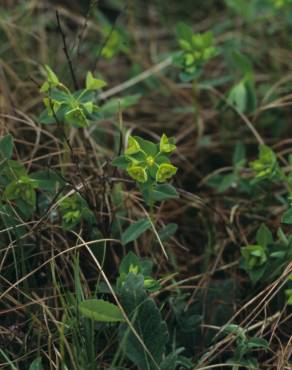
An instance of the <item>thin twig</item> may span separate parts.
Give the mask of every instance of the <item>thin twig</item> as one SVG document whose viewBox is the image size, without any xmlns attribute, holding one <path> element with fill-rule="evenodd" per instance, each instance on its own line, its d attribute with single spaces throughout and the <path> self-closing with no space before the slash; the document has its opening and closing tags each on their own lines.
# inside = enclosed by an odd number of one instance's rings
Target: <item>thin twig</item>
<svg viewBox="0 0 292 370">
<path fill-rule="evenodd" d="M 68 49 L 66 41 L 66 36 L 62 28 L 61 24 L 58 10 L 56 10 L 56 15 L 58 27 L 60 33 L 62 38 L 63 44 L 63 50 L 65 54 L 67 61 L 68 65 L 71 75 L 75 90 L 77 90 L 79 89 L 78 84 L 74 70 L 73 65 Z"/>
<path fill-rule="evenodd" d="M 79 35 L 77 37 L 78 41 L 77 42 L 77 51 L 76 53 L 77 57 L 80 56 L 80 50 L 81 44 L 85 34 L 85 32 L 87 28 L 90 15 L 92 10 L 94 6 L 98 4 L 99 0 L 91 0 L 88 6 L 88 9 L 86 14 L 84 23 L 80 32 L 79 31 Z M 74 49 L 74 46 L 73 47 Z"/>
</svg>

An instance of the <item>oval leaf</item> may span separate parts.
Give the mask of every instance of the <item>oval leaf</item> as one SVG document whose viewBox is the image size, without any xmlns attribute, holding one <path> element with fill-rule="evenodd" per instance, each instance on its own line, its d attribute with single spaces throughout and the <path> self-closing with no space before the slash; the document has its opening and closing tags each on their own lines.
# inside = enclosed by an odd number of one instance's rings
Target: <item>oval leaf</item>
<svg viewBox="0 0 292 370">
<path fill-rule="evenodd" d="M 149 220 L 144 218 L 134 223 L 128 227 L 122 235 L 122 244 L 126 245 L 128 243 L 135 240 L 142 234 L 151 227 L 151 224 Z"/>
<path fill-rule="evenodd" d="M 79 311 L 83 316 L 96 321 L 105 322 L 120 322 L 125 320 L 119 308 L 115 305 L 109 302 L 103 300 L 91 299 L 83 301 L 79 304 Z"/>
<path fill-rule="evenodd" d="M 13 140 L 12 135 L 9 134 L 0 139 L 0 159 L 10 159 L 12 155 L 13 149 Z"/>
</svg>

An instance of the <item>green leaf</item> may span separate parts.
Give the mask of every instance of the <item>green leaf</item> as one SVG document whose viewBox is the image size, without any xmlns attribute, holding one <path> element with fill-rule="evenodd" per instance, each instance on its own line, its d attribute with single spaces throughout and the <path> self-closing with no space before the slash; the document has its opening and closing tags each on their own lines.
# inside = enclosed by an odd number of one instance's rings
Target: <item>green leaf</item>
<svg viewBox="0 0 292 370">
<path fill-rule="evenodd" d="M 130 225 L 124 232 L 121 239 L 123 245 L 125 245 L 135 240 L 147 230 L 151 228 L 151 224 L 149 220 L 145 218 L 142 219 Z"/>
<path fill-rule="evenodd" d="M 93 110 L 93 108 L 94 106 L 92 101 L 88 101 L 90 102 L 87 102 L 83 104 L 82 105 L 82 106 L 85 110 L 87 114 L 92 114 Z"/>
<path fill-rule="evenodd" d="M 285 294 L 287 298 L 287 303 L 289 306 L 292 305 L 292 289 L 286 289 L 285 292 Z"/>
<path fill-rule="evenodd" d="M 0 222 L 3 229 L 7 228 L 12 228 L 12 230 L 8 232 L 17 238 L 19 238 L 25 234 L 27 229 L 23 226 L 19 226 L 19 218 L 11 208 L 9 205 L 1 205 L 0 203 Z"/>
<path fill-rule="evenodd" d="M 193 33 L 191 27 L 186 24 L 182 22 L 179 22 L 176 26 L 176 30 L 177 38 L 181 40 L 191 41 Z"/>
<path fill-rule="evenodd" d="M 167 241 L 170 238 L 175 234 L 178 228 L 178 225 L 175 223 L 169 223 L 161 229 L 160 229 L 158 233 L 159 235 L 160 240 L 163 242 Z"/>
<path fill-rule="evenodd" d="M 265 224 L 262 224 L 258 230 L 256 236 L 256 240 L 258 244 L 264 247 L 267 247 L 267 245 L 273 243 L 273 237 L 271 231 L 269 230 Z"/>
<path fill-rule="evenodd" d="M 259 158 L 255 160 L 250 163 L 250 167 L 256 172 L 256 177 L 252 181 L 255 183 L 267 179 L 273 180 L 278 178 L 278 180 L 283 179 L 283 175 L 280 167 L 278 163 L 276 154 L 274 153 L 272 149 L 265 145 L 259 145 Z"/>
<path fill-rule="evenodd" d="M 25 176 L 21 176 L 17 179 L 8 184 L 5 189 L 3 194 L 3 198 L 6 200 L 12 200 L 21 199 L 30 205 L 34 207 L 36 200 L 36 194 L 34 189 L 36 189 L 38 185 L 37 181 L 32 179 L 28 176 L 27 175 Z"/>
<path fill-rule="evenodd" d="M 246 340 L 244 339 L 246 338 L 244 329 L 239 326 L 240 325 L 233 324 L 229 324 L 225 327 L 224 328 L 224 332 L 228 333 L 232 333 L 234 334 L 242 340 Z"/>
<path fill-rule="evenodd" d="M 39 119 L 41 123 L 46 125 L 55 124 L 64 120 L 65 115 L 68 110 L 69 109 L 70 109 L 68 105 L 62 104 L 61 106 L 55 114 L 51 115 L 47 108 L 46 110 L 42 111 L 39 117 Z"/>
<path fill-rule="evenodd" d="M 42 361 L 41 357 L 37 357 L 31 364 L 29 368 L 29 370 L 43 370 Z"/>
<path fill-rule="evenodd" d="M 251 60 L 250 62 L 249 58 L 237 51 L 233 51 L 231 55 L 234 63 L 235 63 L 237 68 L 240 69 L 243 75 L 247 75 L 252 74 L 253 70 Z"/>
<path fill-rule="evenodd" d="M 162 201 L 168 199 L 175 199 L 179 197 L 179 195 L 176 190 L 172 185 L 168 184 L 164 184 L 160 185 L 156 185 L 151 195 L 152 200 L 157 201 Z"/>
<path fill-rule="evenodd" d="M 160 365 L 160 370 L 176 370 L 177 366 L 177 360 L 178 356 L 176 352 L 172 352 L 174 353 L 169 354 L 163 361 Z"/>
<path fill-rule="evenodd" d="M 9 134 L 5 136 L 0 140 L 0 160 L 5 159 L 10 159 L 12 155 L 13 151 L 13 139 L 12 135 Z"/>
<path fill-rule="evenodd" d="M 48 81 L 53 82 L 51 83 L 57 84 L 59 83 L 59 79 L 58 78 L 51 68 L 47 65 L 44 66 L 48 77 Z"/>
<path fill-rule="evenodd" d="M 46 191 L 53 192 L 57 191 L 60 187 L 65 185 L 65 182 L 60 175 L 56 172 L 49 169 L 46 170 L 38 171 L 30 174 L 30 178 L 37 180 L 39 189 Z"/>
<path fill-rule="evenodd" d="M 241 248 L 241 253 L 243 257 L 244 261 L 243 267 L 248 273 L 253 283 L 254 283 L 261 279 L 265 272 L 266 268 L 266 264 L 268 259 L 266 251 L 266 248 L 261 245 L 250 245 Z"/>
<path fill-rule="evenodd" d="M 246 161 L 246 153 L 244 144 L 240 141 L 239 140 L 236 144 L 233 156 L 233 166 L 238 169 L 239 168 L 243 167 Z"/>
<path fill-rule="evenodd" d="M 130 251 L 122 260 L 119 267 L 119 277 L 117 281 L 117 287 L 118 289 L 122 287 L 126 279 L 128 274 L 131 273 L 136 275 L 141 274 L 145 277 L 144 283 L 144 287 L 147 287 L 147 289 L 152 289 L 158 286 L 159 287 L 158 283 L 150 277 L 152 271 L 153 265 L 152 261 L 148 259 L 141 259 L 137 257 L 134 253 Z"/>
<path fill-rule="evenodd" d="M 139 273 L 141 272 L 141 266 L 140 259 L 134 253 L 130 251 L 122 260 L 119 267 L 119 273 L 122 274 L 127 274 L 130 272 L 134 273 L 133 272 L 133 270 L 136 270 L 138 274 Z"/>
<path fill-rule="evenodd" d="M 158 146 L 150 141 L 140 138 L 142 137 L 134 136 L 134 138 L 139 144 L 141 148 L 146 154 L 146 155 L 150 156 L 155 156 L 158 152 Z"/>
<path fill-rule="evenodd" d="M 287 246 L 289 245 L 289 241 L 284 232 L 282 228 L 280 226 L 277 231 L 277 235 L 281 242 L 282 241 L 286 247 Z"/>
<path fill-rule="evenodd" d="M 46 92 L 50 90 L 52 88 L 59 85 L 60 83 L 60 82 L 57 76 L 48 65 L 45 65 L 44 67 L 47 75 L 47 79 L 43 84 L 40 89 L 40 92 Z"/>
<path fill-rule="evenodd" d="M 287 253 L 287 251 L 275 251 L 277 252 L 273 252 L 269 255 L 270 257 L 271 258 L 283 258 Z"/>
<path fill-rule="evenodd" d="M 25 166 L 20 162 L 15 160 L 11 160 L 11 159 L 6 162 L 5 161 L 5 166 L 1 166 L 0 169 L 0 174 L 6 176 L 10 179 L 13 180 L 18 177 L 22 176 L 27 175 L 27 172 Z"/>
<path fill-rule="evenodd" d="M 91 90 L 96 90 L 101 89 L 101 88 L 106 86 L 107 84 L 106 82 L 100 79 L 98 79 L 94 78 L 93 74 L 89 71 L 87 74 L 86 79 L 86 89 Z"/>
<path fill-rule="evenodd" d="M 120 156 L 116 158 L 112 161 L 112 165 L 118 168 L 123 169 L 127 169 L 129 167 L 130 161 L 126 156 Z"/>
<path fill-rule="evenodd" d="M 65 120 L 70 124 L 77 127 L 83 127 L 87 126 L 87 120 L 82 109 L 78 107 L 73 109 L 72 109 L 65 114 Z"/>
<path fill-rule="evenodd" d="M 109 302 L 103 300 L 93 299 L 87 299 L 89 300 L 82 301 L 79 305 L 79 310 L 82 315 L 87 318 L 91 319 L 95 321 L 104 322 L 120 322 L 125 320 L 119 308 L 115 305 Z"/>
<path fill-rule="evenodd" d="M 253 80 L 252 78 L 248 78 L 245 82 L 245 84 L 247 95 L 247 112 L 254 112 L 257 107 L 257 98 L 254 81 Z"/>
<path fill-rule="evenodd" d="M 74 101 L 76 98 L 76 101 L 82 104 L 89 102 L 92 102 L 95 98 L 95 92 L 91 90 L 78 90 L 80 91 L 76 91 L 73 95 Z"/>
<path fill-rule="evenodd" d="M 252 270 L 249 271 L 249 275 L 252 282 L 254 284 L 260 280 L 263 276 L 265 272 L 266 268 L 264 265 L 263 267 Z"/>
<path fill-rule="evenodd" d="M 218 187 L 217 186 L 217 191 L 220 193 L 222 193 L 226 191 L 228 189 L 235 183 L 236 183 L 237 177 L 236 173 L 232 172 L 232 173 L 226 175 L 222 177 L 222 179 Z"/>
<path fill-rule="evenodd" d="M 180 369 L 189 369 L 194 368 L 194 364 L 187 358 L 179 354 L 185 351 L 183 350 L 186 350 L 182 347 L 177 349 L 173 352 L 167 355 L 159 366 L 160 366 L 160 370 L 176 370 L 178 365 L 181 365 Z"/>
<path fill-rule="evenodd" d="M 243 113 L 246 109 L 247 105 L 247 93 L 245 85 L 243 81 L 240 82 L 234 86 L 233 86 L 228 95 L 227 99 L 229 103 L 237 108 L 239 112 Z"/>
<path fill-rule="evenodd" d="M 247 343 L 248 348 L 259 348 L 268 349 L 269 347 L 269 342 L 263 338 L 253 337 L 249 339 Z"/>
<path fill-rule="evenodd" d="M 49 93 L 49 96 L 52 101 L 53 104 L 55 101 L 59 103 L 64 103 L 62 102 L 68 103 L 72 102 L 72 98 L 68 93 L 68 92 L 61 91 L 55 88 L 53 89 L 51 89 Z M 74 99 L 73 100 L 74 102 Z"/>
<path fill-rule="evenodd" d="M 291 208 L 285 212 L 282 216 L 281 222 L 287 224 L 292 224 L 292 208 Z"/>
<path fill-rule="evenodd" d="M 73 228 L 82 221 L 84 221 L 91 225 L 95 223 L 95 218 L 93 213 L 88 207 L 86 200 L 85 200 L 80 194 L 76 193 L 64 199 L 63 198 L 59 204 L 59 207 L 62 218 L 62 227 L 67 230 L 69 230 Z"/>
<path fill-rule="evenodd" d="M 136 365 L 139 370 L 158 370 L 164 353 L 166 344 L 168 340 L 168 332 L 166 324 L 162 319 L 162 316 L 153 299 L 149 298 L 146 293 L 144 287 L 144 280 L 142 275 L 129 274 L 122 288 L 120 297 L 122 305 L 132 324 L 147 349 L 150 353 L 151 357 L 131 330 L 126 324 L 122 324 L 119 329 L 120 342 L 127 357 Z"/>
</svg>

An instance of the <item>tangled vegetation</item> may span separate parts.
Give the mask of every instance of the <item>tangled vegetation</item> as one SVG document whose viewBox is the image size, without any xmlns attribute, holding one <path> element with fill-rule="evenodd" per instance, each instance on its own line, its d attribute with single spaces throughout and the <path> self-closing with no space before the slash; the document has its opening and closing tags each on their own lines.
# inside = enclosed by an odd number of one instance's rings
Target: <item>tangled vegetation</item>
<svg viewBox="0 0 292 370">
<path fill-rule="evenodd" d="M 292 94 L 291 54 L 292 5 L 290 0 L 208 0 L 201 1 L 85 0 L 65 1 L 3 0 L 0 5 L 0 348 L 0 369 L 15 370 L 99 370 L 267 369 L 287 370 L 292 368 L 291 306 L 292 302 L 292 155 L 290 133 Z"/>
</svg>

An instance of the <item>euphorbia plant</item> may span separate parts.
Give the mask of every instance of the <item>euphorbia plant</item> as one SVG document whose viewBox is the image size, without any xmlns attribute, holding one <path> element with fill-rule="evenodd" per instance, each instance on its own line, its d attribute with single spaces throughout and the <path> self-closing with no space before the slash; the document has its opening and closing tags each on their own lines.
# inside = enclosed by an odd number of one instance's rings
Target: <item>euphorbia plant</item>
<svg viewBox="0 0 292 370">
<path fill-rule="evenodd" d="M 46 124 L 57 124 L 62 125 L 64 135 L 63 142 L 64 150 L 63 161 L 65 164 L 68 160 L 68 154 L 70 150 L 66 136 L 68 135 L 70 127 L 83 128 L 89 125 L 89 122 L 100 118 L 100 108 L 96 103 L 97 98 L 96 91 L 107 85 L 105 81 L 95 78 L 91 72 L 89 71 L 86 76 L 85 88 L 83 89 L 72 92 L 65 84 L 63 84 L 49 66 L 45 65 L 46 80 L 45 81 L 40 88 L 40 92 L 45 94 L 43 101 L 46 109 L 41 113 L 40 118 L 41 123 Z"/>
<path fill-rule="evenodd" d="M 86 84 L 84 89 L 73 92 L 71 92 L 69 88 L 61 82 L 49 66 L 45 66 L 47 78 L 41 87 L 40 91 L 46 95 L 43 100 L 46 109 L 41 114 L 40 119 L 43 124 L 62 123 L 75 127 L 86 127 L 89 122 L 99 117 L 99 112 L 100 108 L 94 103 L 95 99 L 95 92 L 105 86 L 107 84 L 102 80 L 96 79 L 91 72 L 88 72 L 86 78 Z"/>
<path fill-rule="evenodd" d="M 215 46 L 214 38 L 213 33 L 209 31 L 202 33 L 193 33 L 192 28 L 184 23 L 180 22 L 177 26 L 176 30 L 177 38 L 181 51 L 176 55 L 175 60 L 176 64 L 183 70 L 180 76 L 182 80 L 192 80 L 197 77 L 201 72 L 206 62 L 207 62 L 213 58 L 218 54 L 218 50 Z"/>
<path fill-rule="evenodd" d="M 177 173 L 177 168 L 171 163 L 170 158 L 171 154 L 175 151 L 176 147 L 172 138 L 168 138 L 165 134 L 163 134 L 158 144 L 153 143 L 138 136 L 130 136 L 128 140 L 128 145 L 124 152 L 124 154 L 118 157 L 113 161 L 113 165 L 119 168 L 126 170 L 129 176 L 135 180 L 147 204 L 151 206 L 157 201 L 166 200 L 164 199 L 176 197 L 177 193 L 174 187 L 166 183 Z"/>
<path fill-rule="evenodd" d="M 83 221 L 87 222 L 88 225 L 92 225 L 95 221 L 95 217 L 91 210 L 90 210 L 86 201 L 80 194 L 76 193 L 68 197 L 61 199 L 59 207 L 62 220 L 62 227 L 66 230 L 70 230 Z"/>
</svg>

